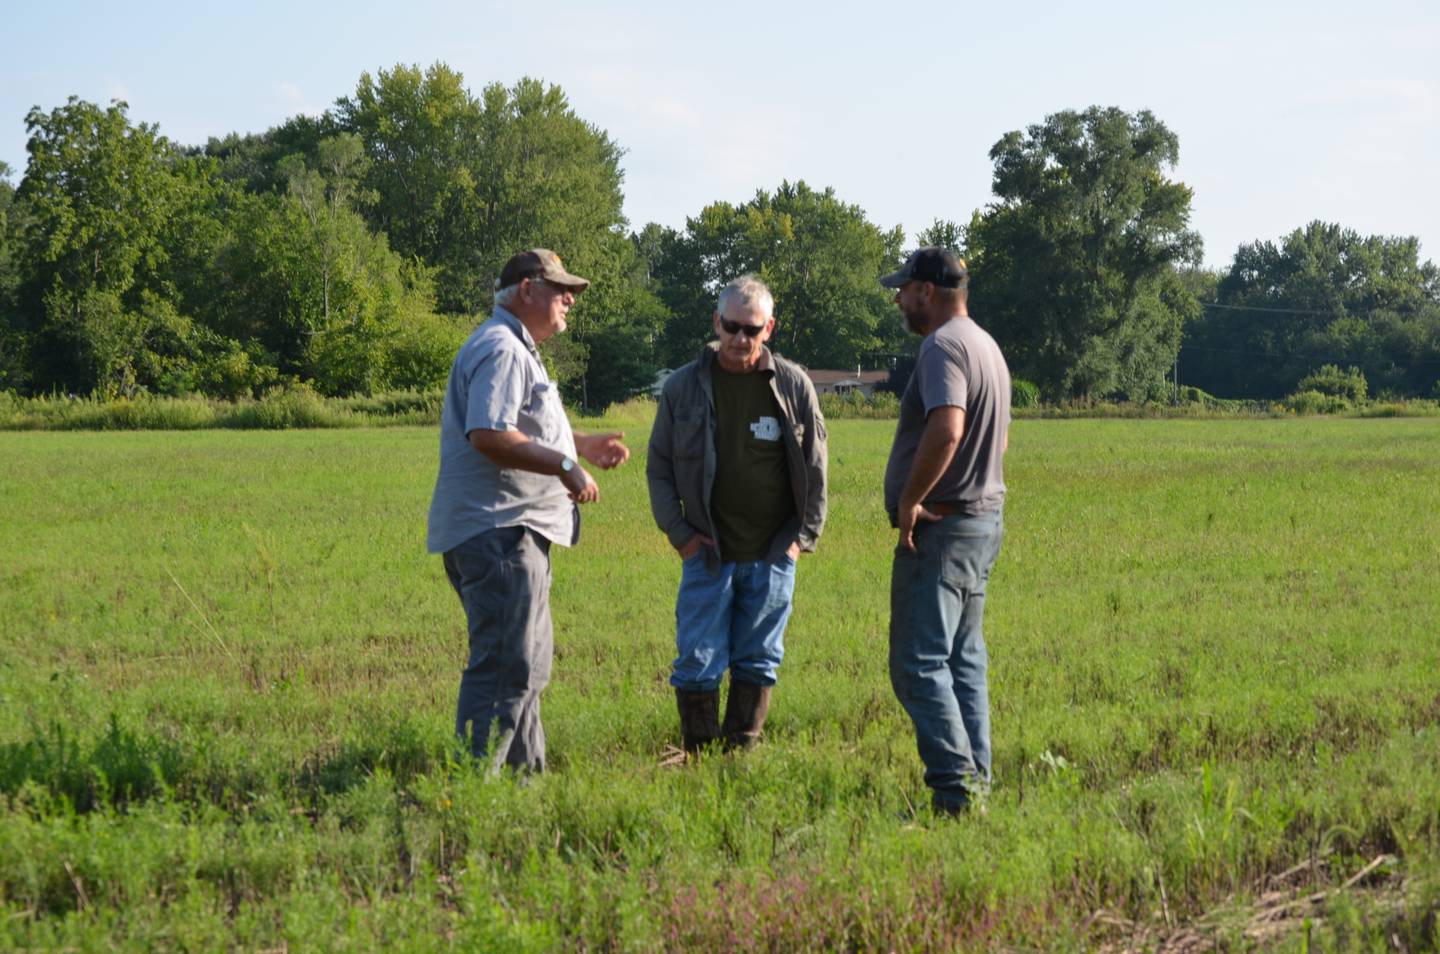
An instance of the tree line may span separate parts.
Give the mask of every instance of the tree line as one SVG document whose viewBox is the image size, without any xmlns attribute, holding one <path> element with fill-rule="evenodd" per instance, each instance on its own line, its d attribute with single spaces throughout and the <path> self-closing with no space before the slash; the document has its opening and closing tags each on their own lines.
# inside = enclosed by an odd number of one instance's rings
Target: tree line
<svg viewBox="0 0 1440 954">
<path fill-rule="evenodd" d="M 261 134 L 234 133 L 199 146 L 173 143 L 118 101 L 104 107 L 78 99 L 26 115 L 28 163 L 19 179 L 0 163 L 0 389 L 23 393 L 198 394 L 238 398 L 301 382 L 326 396 L 431 388 L 443 382 L 456 347 L 490 305 L 493 277 L 513 250 L 540 245 L 555 248 L 572 270 L 595 281 L 571 313 L 572 333 L 546 343 L 546 359 L 572 401 L 594 409 L 647 388 L 657 369 L 688 362 L 711 333 L 709 317 L 717 287 L 741 272 L 758 272 L 776 292 L 776 350 L 811 367 L 905 367 L 914 349 L 876 277 L 897 267 L 908 248 L 904 232 L 872 223 L 861 207 L 798 180 L 737 203 L 717 200 L 676 228 L 652 223 L 633 229 L 623 216 L 623 147 L 575 112 L 561 89 L 532 78 L 471 93 L 459 72 L 439 63 L 368 72 L 324 116 L 294 118 Z M 1170 177 L 1179 156 L 1179 138 L 1151 113 L 1096 107 L 1056 113 L 993 144 L 994 200 L 964 223 L 938 218 L 914 243 L 954 246 L 971 264 L 971 311 L 996 335 L 1018 374 L 1051 400 L 1162 399 L 1174 393 L 1177 380 L 1225 397 L 1281 397 L 1322 366 L 1344 366 L 1394 396 L 1433 396 L 1440 373 L 1440 275 L 1413 238 L 1361 236 L 1336 224 L 1313 222 L 1279 241 L 1241 246 L 1228 270 L 1201 269 L 1201 239 L 1189 226 L 1192 190 Z"/>
</svg>

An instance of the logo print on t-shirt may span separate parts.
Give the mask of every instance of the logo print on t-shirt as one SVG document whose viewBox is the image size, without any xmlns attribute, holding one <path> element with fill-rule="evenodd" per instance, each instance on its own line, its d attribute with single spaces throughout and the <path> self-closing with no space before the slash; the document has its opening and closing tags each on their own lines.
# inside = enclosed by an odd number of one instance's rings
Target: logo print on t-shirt
<svg viewBox="0 0 1440 954">
<path fill-rule="evenodd" d="M 766 441 L 774 441 L 779 439 L 781 434 L 779 423 L 776 418 L 769 416 L 762 416 L 757 421 L 750 423 L 749 428 L 756 439 Z"/>
</svg>

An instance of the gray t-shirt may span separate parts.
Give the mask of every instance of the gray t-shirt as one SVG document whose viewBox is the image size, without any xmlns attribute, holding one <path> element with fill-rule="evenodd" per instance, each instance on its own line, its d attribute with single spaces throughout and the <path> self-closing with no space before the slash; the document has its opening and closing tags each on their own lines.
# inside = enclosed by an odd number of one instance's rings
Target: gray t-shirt
<svg viewBox="0 0 1440 954">
<path fill-rule="evenodd" d="M 579 535 L 576 507 L 558 477 L 498 466 L 469 443 L 468 432 L 477 429 L 520 432 L 573 458 L 576 453 L 573 434 L 555 385 L 548 378 L 533 340 L 516 316 L 497 306 L 492 317 L 479 326 L 460 349 L 450 372 L 442 413 L 439 470 L 429 513 L 427 548 L 431 553 L 444 553 L 482 532 L 507 526 L 526 526 L 555 543 L 569 547 Z"/>
<path fill-rule="evenodd" d="M 925 500 L 949 503 L 972 515 L 1002 510 L 1005 491 L 1003 476 L 1003 448 L 1010 421 L 1011 380 L 1006 362 L 995 340 L 968 316 L 951 319 L 922 340 L 915 370 L 902 397 L 899 420 L 884 480 L 885 508 L 894 515 L 930 412 L 941 406 L 955 406 L 965 411 L 964 435 L 950 463 Z"/>
</svg>

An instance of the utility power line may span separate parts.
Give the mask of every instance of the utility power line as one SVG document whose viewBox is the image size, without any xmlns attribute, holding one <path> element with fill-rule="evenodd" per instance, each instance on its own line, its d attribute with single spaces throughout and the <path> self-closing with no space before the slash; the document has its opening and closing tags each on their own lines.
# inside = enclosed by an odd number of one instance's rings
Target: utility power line
<svg viewBox="0 0 1440 954">
<path fill-rule="evenodd" d="M 1375 308 L 1363 313 L 1354 312 L 1341 305 L 1329 310 L 1306 309 L 1228 304 L 1217 302 L 1199 302 L 1203 308 L 1225 310 L 1325 316 L 1340 316 L 1367 319 L 1376 311 L 1390 311 L 1396 313 L 1413 313 L 1426 304 L 1440 304 L 1436 302 L 1428 300 L 1420 305 L 1410 304 L 1401 304 L 1390 307 Z"/>
<path fill-rule="evenodd" d="M 1323 315 L 1331 315 L 1336 313 L 1332 310 L 1301 309 L 1222 304 L 1217 302 L 1201 302 L 1202 307 L 1228 310 L 1251 311 L 1296 314 Z"/>
<path fill-rule="evenodd" d="M 1187 344 L 1182 344 L 1179 350 L 1193 352 L 1197 351 L 1213 353 L 1285 359 L 1298 359 L 1310 362 L 1320 361 L 1334 363 L 1364 363 L 1364 359 L 1351 355 L 1333 354 L 1329 355 L 1307 354 L 1295 352 L 1279 352 L 1248 349 L 1220 348 Z M 1391 360 L 1391 365 L 1407 367 L 1417 365 L 1440 365 L 1440 359 L 1422 359 L 1401 363 Z"/>
</svg>

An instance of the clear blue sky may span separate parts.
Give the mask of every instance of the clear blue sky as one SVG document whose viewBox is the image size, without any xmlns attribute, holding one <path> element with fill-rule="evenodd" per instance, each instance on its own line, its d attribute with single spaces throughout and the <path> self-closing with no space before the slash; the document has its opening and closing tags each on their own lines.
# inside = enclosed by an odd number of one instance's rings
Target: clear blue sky
<svg viewBox="0 0 1440 954">
<path fill-rule="evenodd" d="M 715 199 L 739 202 L 788 178 L 833 188 L 883 226 L 902 225 L 911 237 L 937 217 L 963 221 L 991 199 L 988 149 L 1005 132 L 1039 122 L 1050 112 L 1096 104 L 1154 111 L 1181 139 L 1181 161 L 1172 174 L 1195 189 L 1192 224 L 1205 238 L 1207 264 L 1224 267 L 1240 243 L 1277 238 L 1315 218 L 1368 233 L 1420 236 L 1423 257 L 1440 259 L 1440 5 L 1431 0 L 1374 0 L 1368 3 L 1299 2 L 940 4 L 733 2 L 728 4 L 443 2 L 308 4 L 301 1 L 219 5 L 139 2 L 16 3 L 0 17 L 8 34 L 0 70 L 0 159 L 24 172 L 25 114 L 33 105 L 49 111 L 73 94 L 98 103 L 126 99 L 132 120 L 156 123 L 171 140 L 193 144 L 231 131 L 260 132 L 299 112 L 318 113 L 352 90 L 362 71 L 443 61 L 463 73 L 471 90 L 529 75 L 563 86 L 576 110 L 626 148 L 626 211 L 633 225 L 656 221 L 676 227 Z"/>
</svg>

